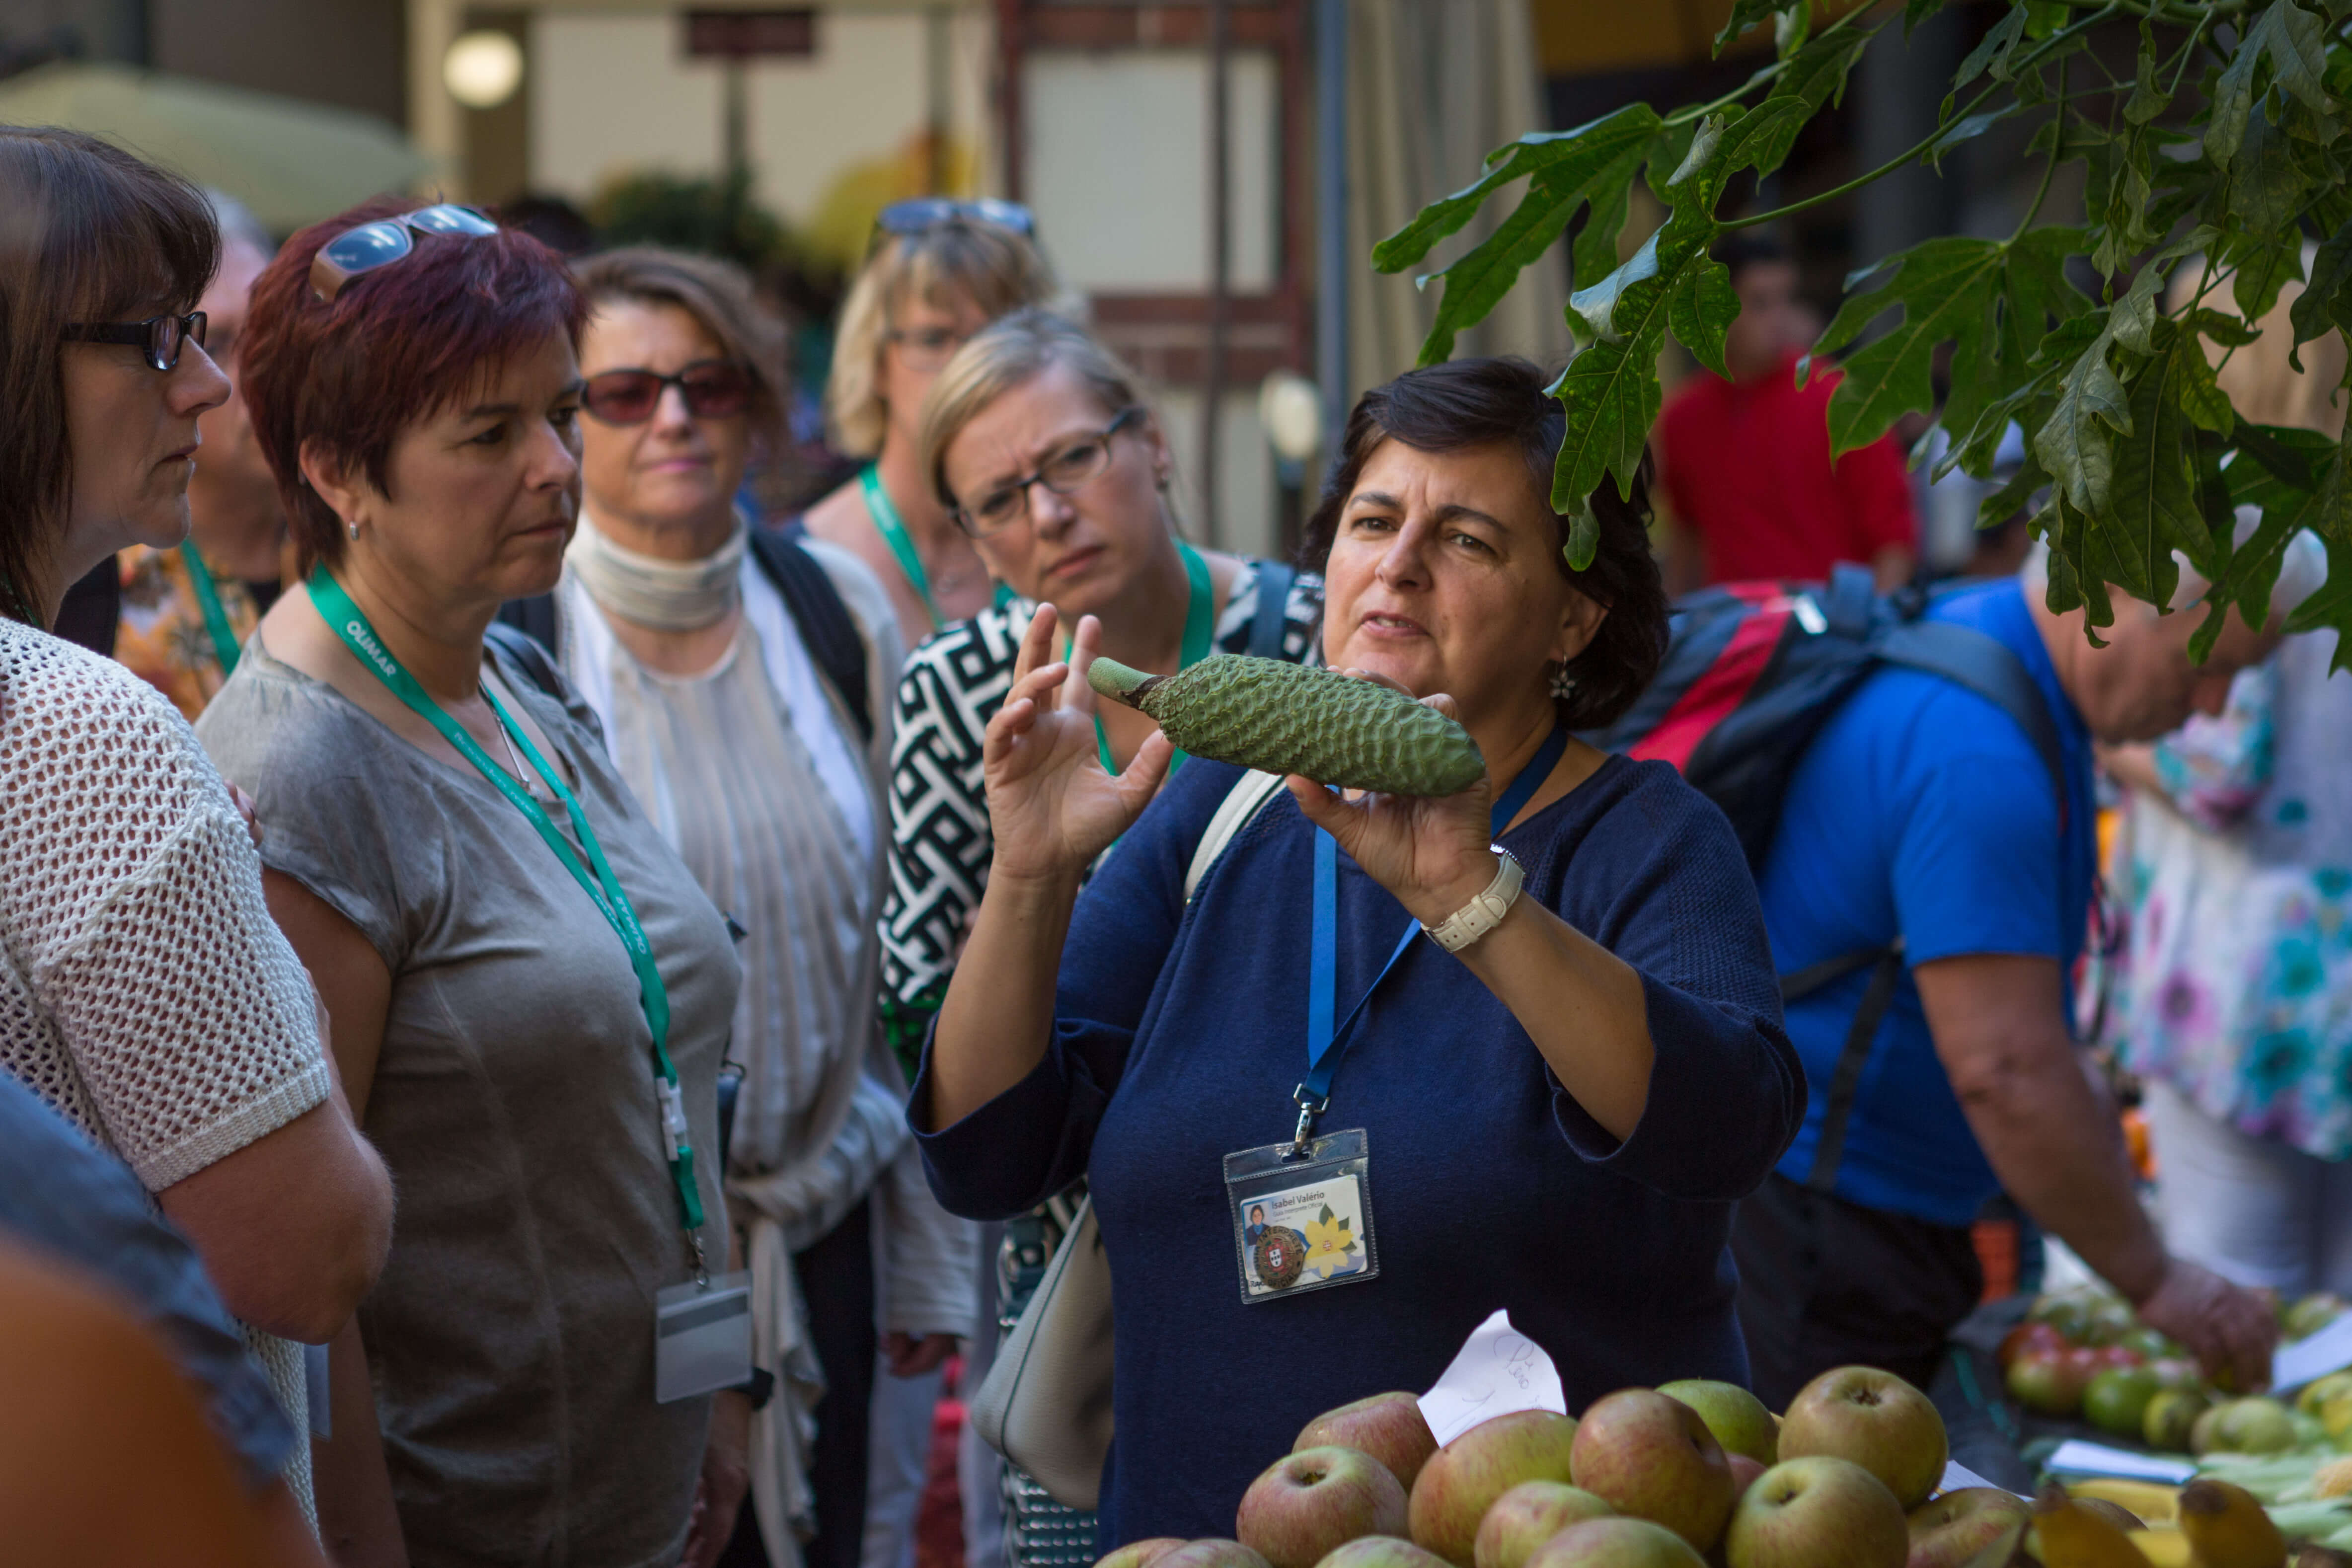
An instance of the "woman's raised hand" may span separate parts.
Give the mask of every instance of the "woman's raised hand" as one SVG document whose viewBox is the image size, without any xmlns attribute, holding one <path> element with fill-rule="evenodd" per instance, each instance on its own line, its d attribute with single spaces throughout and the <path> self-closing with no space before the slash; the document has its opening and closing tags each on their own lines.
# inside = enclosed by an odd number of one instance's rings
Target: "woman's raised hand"
<svg viewBox="0 0 2352 1568">
<path fill-rule="evenodd" d="M 1023 636 L 1011 690 L 983 735 L 983 768 L 994 848 L 991 878 L 1073 878 L 1132 824 L 1165 778 L 1174 747 L 1155 730 L 1119 775 L 1108 774 L 1098 759 L 1095 718 L 1097 698 L 1083 675 L 1099 646 L 1100 624 L 1090 615 L 1079 621 L 1068 661 L 1050 658 L 1059 617 L 1052 605 L 1039 605 Z"/>
<path fill-rule="evenodd" d="M 1368 792 L 1353 800 L 1304 777 L 1293 776 L 1285 780 L 1306 818 L 1332 835 L 1340 848 L 1425 925 L 1435 925 L 1465 905 L 1492 881 L 1495 871 L 1490 819 L 1493 786 L 1490 777 L 1451 797 L 1427 798 Z M 1412 695 L 1397 683 L 1359 669 L 1338 672 Z M 1441 694 L 1421 700 L 1450 716 L 1459 716 L 1452 697 Z"/>
</svg>

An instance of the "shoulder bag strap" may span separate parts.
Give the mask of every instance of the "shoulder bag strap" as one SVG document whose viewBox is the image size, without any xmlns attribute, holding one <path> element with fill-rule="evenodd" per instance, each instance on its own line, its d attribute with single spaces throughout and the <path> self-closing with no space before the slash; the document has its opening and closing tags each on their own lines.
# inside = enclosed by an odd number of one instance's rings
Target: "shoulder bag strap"
<svg viewBox="0 0 2352 1568">
<path fill-rule="evenodd" d="M 750 544 L 756 561 L 783 599 L 798 634 L 817 666 L 843 700 L 858 728 L 862 743 L 870 743 L 876 730 L 867 689 L 867 654 L 856 622 L 821 564 L 797 543 L 772 529 L 754 528 Z"/>
<path fill-rule="evenodd" d="M 1252 769 L 1238 779 L 1213 816 L 1187 869 L 1183 889 L 1185 904 L 1189 906 L 1202 881 L 1232 841 L 1283 786 L 1283 776 Z"/>
</svg>

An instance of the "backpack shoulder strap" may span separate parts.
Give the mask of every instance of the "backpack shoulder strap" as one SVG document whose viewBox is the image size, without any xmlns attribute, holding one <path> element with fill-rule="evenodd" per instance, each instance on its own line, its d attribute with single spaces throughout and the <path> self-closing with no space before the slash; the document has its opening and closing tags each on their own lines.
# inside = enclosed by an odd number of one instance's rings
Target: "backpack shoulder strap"
<svg viewBox="0 0 2352 1568">
<path fill-rule="evenodd" d="M 1783 1000 L 1794 1000 L 1867 965 L 1872 976 L 1850 1025 L 1827 1089 L 1823 1122 L 1805 1186 L 1826 1194 L 1833 1188 L 1862 1076 L 1880 1025 L 1890 1008 L 1905 967 L 1903 940 L 1899 936 L 1890 946 L 1844 955 L 1800 970 L 1782 979 Z"/>
<path fill-rule="evenodd" d="M 1189 865 L 1183 885 L 1184 899 L 1188 907 L 1202 881 L 1234 838 L 1283 786 L 1282 775 L 1250 769 L 1237 779 L 1213 816 Z"/>
<path fill-rule="evenodd" d="M 1280 659 L 1286 629 L 1286 606 L 1296 573 L 1294 569 L 1286 563 L 1263 559 L 1257 562 L 1256 604 L 1248 643 L 1248 653 L 1254 657 Z"/>
<path fill-rule="evenodd" d="M 486 630 L 486 639 L 522 670 L 541 692 L 562 703 L 568 700 L 563 684 L 545 646 L 509 619 L 504 607 Z M 540 601 L 509 601 L 509 605 L 550 602 L 549 624 L 552 632 L 551 600 L 544 595 Z"/>
<path fill-rule="evenodd" d="M 750 547 L 758 564 L 783 599 L 798 634 L 813 660 L 844 701 L 865 742 L 870 743 L 876 731 L 867 688 L 867 654 L 854 619 L 821 564 L 797 543 L 772 529 L 753 528 Z"/>
<path fill-rule="evenodd" d="M 558 614 L 554 592 L 509 601 L 498 610 L 495 622 L 517 630 L 534 642 L 543 650 L 554 650 L 558 642 Z"/>
<path fill-rule="evenodd" d="M 1882 634 L 1875 652 L 1883 662 L 1938 675 L 1997 705 L 2019 725 L 2043 760 L 2063 808 L 2065 797 L 2063 754 L 2058 728 L 2042 692 L 2018 655 L 1996 638 L 1969 627 L 1947 622 L 1916 621 L 1891 626 Z"/>
</svg>

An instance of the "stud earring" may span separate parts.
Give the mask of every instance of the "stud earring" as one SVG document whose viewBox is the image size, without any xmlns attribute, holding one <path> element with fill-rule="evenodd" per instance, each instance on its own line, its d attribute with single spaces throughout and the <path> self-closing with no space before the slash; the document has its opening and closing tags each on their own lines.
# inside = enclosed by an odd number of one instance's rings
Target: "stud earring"
<svg viewBox="0 0 2352 1568">
<path fill-rule="evenodd" d="M 348 536 L 352 540 L 356 540 L 361 534 L 361 523 L 355 519 L 349 519 L 345 524 Z"/>
</svg>

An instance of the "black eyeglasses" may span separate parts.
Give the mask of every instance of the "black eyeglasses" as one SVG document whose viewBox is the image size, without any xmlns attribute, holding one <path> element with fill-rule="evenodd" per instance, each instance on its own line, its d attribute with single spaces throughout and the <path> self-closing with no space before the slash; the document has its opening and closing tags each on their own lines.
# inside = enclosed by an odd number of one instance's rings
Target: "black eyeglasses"
<svg viewBox="0 0 2352 1568">
<path fill-rule="evenodd" d="M 725 418 L 743 413 L 751 402 L 752 382 L 742 367 L 730 361 L 710 360 L 690 363 L 675 375 L 663 375 L 648 369 L 632 368 L 604 371 L 584 381 L 581 405 L 601 423 L 620 427 L 643 423 L 654 415 L 666 387 L 677 386 L 688 413 L 697 418 Z"/>
<path fill-rule="evenodd" d="M 921 233 L 954 222 L 982 222 L 994 225 L 1027 238 L 1034 238 L 1036 222 L 1031 210 L 1020 204 L 992 198 L 965 201 L 936 197 L 904 200 L 886 206 L 877 217 L 877 233 L 903 235 Z"/>
<path fill-rule="evenodd" d="M 982 539 L 1003 532 L 1029 517 L 1029 488 L 1041 484 L 1058 496 L 1069 497 L 1099 476 L 1109 465 L 1111 438 L 1142 413 L 1140 407 L 1129 407 L 1097 433 L 1065 447 L 1047 459 L 1029 476 L 990 492 L 976 503 L 957 509 L 953 517 L 970 537 Z"/>
<path fill-rule="evenodd" d="M 159 372 L 168 372 L 176 368 L 184 344 L 192 340 L 202 348 L 206 336 L 206 314 L 201 310 L 183 315 L 163 314 L 139 321 L 121 323 L 76 323 L 66 326 L 63 336 L 69 340 L 142 347 L 147 363 Z"/>
<path fill-rule="evenodd" d="M 400 261 L 413 253 L 415 233 L 483 237 L 499 232 L 495 222 L 471 207 L 444 203 L 360 225 L 334 237 L 315 254 L 309 277 L 314 292 L 322 301 L 331 301 L 352 279 Z"/>
</svg>

